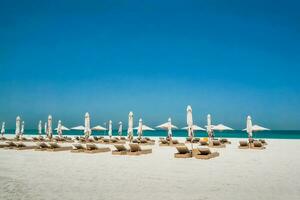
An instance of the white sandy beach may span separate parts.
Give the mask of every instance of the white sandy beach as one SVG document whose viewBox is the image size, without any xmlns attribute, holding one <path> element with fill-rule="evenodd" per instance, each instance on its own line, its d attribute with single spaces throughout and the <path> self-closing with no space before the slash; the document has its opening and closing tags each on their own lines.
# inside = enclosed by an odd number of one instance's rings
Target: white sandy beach
<svg viewBox="0 0 300 200">
<path fill-rule="evenodd" d="M 39 152 L 31 150 L 21 151 L 0 149 L 0 199 L 6 200 L 13 199 L 94 199 L 132 199 L 193 199 L 197 200 L 206 199 L 274 199 L 300 199 L 300 193 L 300 140 L 266 140 L 269 144 L 265 150 L 242 150 L 237 148 L 239 139 L 231 139 L 232 144 L 223 149 L 212 149 L 220 152 L 220 156 L 210 160 L 198 160 L 194 158 L 186 159 L 175 159 L 173 155 L 176 151 L 175 147 L 163 147 L 153 146 L 153 154 L 138 156 L 114 156 L 109 153 L 91 154 L 63 152 Z"/>
</svg>

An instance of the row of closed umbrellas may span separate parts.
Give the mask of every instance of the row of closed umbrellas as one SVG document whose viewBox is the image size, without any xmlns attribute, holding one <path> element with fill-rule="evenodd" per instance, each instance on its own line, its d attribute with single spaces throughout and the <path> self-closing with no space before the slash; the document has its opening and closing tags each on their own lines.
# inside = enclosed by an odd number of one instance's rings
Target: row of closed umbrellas
<svg viewBox="0 0 300 200">
<path fill-rule="evenodd" d="M 181 128 L 187 130 L 189 138 L 194 136 L 194 131 L 207 131 L 209 137 L 213 137 L 213 131 L 217 131 L 234 130 L 229 127 L 222 124 L 212 125 L 211 121 L 211 115 L 207 115 L 207 122 L 206 129 L 203 128 L 194 124 L 193 123 L 192 109 L 191 106 L 187 106 L 187 127 Z M 153 131 L 154 129 L 148 126 L 144 125 L 142 119 L 139 119 L 139 123 L 138 127 L 133 128 L 133 112 L 129 112 L 128 119 L 128 126 L 127 133 L 128 137 L 133 138 L 133 130 L 137 130 L 137 135 L 141 138 L 143 131 Z M 93 131 L 106 131 L 107 128 L 103 127 L 99 125 L 91 128 L 90 123 L 90 117 L 89 113 L 85 113 L 85 122 L 84 126 L 77 126 L 70 129 L 83 131 L 86 137 L 90 137 Z M 246 128 L 242 130 L 247 132 L 249 137 L 252 137 L 252 132 L 257 131 L 271 130 L 258 125 L 252 125 L 252 121 L 250 116 L 247 117 Z M 178 127 L 173 124 L 170 117 L 167 122 L 156 127 L 160 129 L 164 129 L 168 131 L 168 136 L 172 137 L 172 129 L 178 129 Z M 21 124 L 21 118 L 18 116 L 16 119 L 16 124 L 15 135 L 18 137 L 23 135 L 24 131 L 24 120 Z M 53 116 L 49 115 L 44 127 L 45 133 L 48 137 L 52 138 L 52 117 Z M 61 120 L 59 120 L 56 130 L 59 136 L 62 136 L 62 132 L 70 130 L 68 127 L 63 126 Z M 108 134 L 110 136 L 112 136 L 112 121 L 110 120 L 108 124 Z M 119 123 L 118 133 L 121 135 L 123 131 L 123 126 L 121 121 Z M 38 132 L 40 136 L 42 133 L 42 123 L 40 120 L 38 126 Z M 5 132 L 5 122 L 2 123 L 1 134 L 3 135 Z"/>
</svg>

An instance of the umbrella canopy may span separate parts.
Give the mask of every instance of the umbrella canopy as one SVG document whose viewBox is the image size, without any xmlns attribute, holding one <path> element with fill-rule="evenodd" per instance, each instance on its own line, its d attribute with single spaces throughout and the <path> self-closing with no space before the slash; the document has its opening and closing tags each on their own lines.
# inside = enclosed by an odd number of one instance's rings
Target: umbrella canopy
<svg viewBox="0 0 300 200">
<path fill-rule="evenodd" d="M 21 119 L 19 116 L 17 116 L 16 121 L 16 126 L 15 133 L 16 137 L 19 137 L 20 135 L 20 129 L 21 121 L 20 123 Z"/>
<path fill-rule="evenodd" d="M 85 116 L 85 125 L 84 134 L 86 138 L 90 137 L 91 133 L 90 122 L 90 117 L 89 113 L 86 113 Z"/>
<path fill-rule="evenodd" d="M 133 112 L 129 112 L 128 119 L 128 128 L 127 133 L 129 138 L 132 138 L 133 136 Z"/>
<path fill-rule="evenodd" d="M 69 131 L 70 129 L 62 125 L 61 126 L 61 130 L 64 131 Z M 56 131 L 59 129 L 57 128 L 53 129 Z"/>
<path fill-rule="evenodd" d="M 52 117 L 50 114 L 48 117 L 47 132 L 48 139 L 49 137 L 51 140 L 52 136 L 52 133 L 53 135 L 52 130 Z"/>
<path fill-rule="evenodd" d="M 2 123 L 1 132 L 2 137 L 5 133 L 5 122 Z"/>
<path fill-rule="evenodd" d="M 270 129 L 257 125 L 253 125 L 252 128 L 253 133 L 255 131 L 269 131 Z M 247 131 L 247 128 L 246 128 L 244 129 L 243 130 L 243 131 Z"/>
<path fill-rule="evenodd" d="M 42 121 L 40 119 L 38 126 L 38 133 L 40 137 L 42 133 Z"/>
<path fill-rule="evenodd" d="M 78 126 L 70 128 L 73 130 L 77 130 L 84 131 L 85 129 L 85 127 L 83 126 Z"/>
<path fill-rule="evenodd" d="M 194 136 L 193 129 L 193 124 L 192 109 L 190 105 L 188 106 L 187 107 L 187 124 L 188 130 L 187 128 L 188 132 L 188 136 L 190 137 L 193 137 Z"/>
<path fill-rule="evenodd" d="M 119 127 L 118 132 L 119 136 L 122 136 L 122 130 L 123 132 L 122 127 L 122 122 L 119 122 Z"/>
<path fill-rule="evenodd" d="M 103 131 L 107 130 L 107 129 L 99 125 L 96 126 L 91 129 L 92 130 L 99 131 Z"/>
<path fill-rule="evenodd" d="M 207 130 L 199 126 L 195 125 L 192 126 L 193 131 L 205 131 Z M 182 130 L 188 130 L 188 127 L 183 127 Z"/>
<path fill-rule="evenodd" d="M 212 137 L 212 131 L 213 131 L 211 123 L 211 116 L 209 113 L 207 116 L 207 127 L 206 125 L 208 136 L 211 137 Z"/>
<path fill-rule="evenodd" d="M 109 120 L 109 128 L 108 133 L 109 137 L 112 137 L 112 120 Z"/>
<path fill-rule="evenodd" d="M 21 136 L 23 136 L 24 132 L 24 127 L 25 123 L 26 122 L 22 121 L 21 130 Z"/>
<path fill-rule="evenodd" d="M 222 124 L 219 124 L 217 125 L 212 126 L 213 131 L 214 130 L 220 131 L 231 130 L 235 130 L 231 128 Z"/>
<path fill-rule="evenodd" d="M 169 121 L 158 126 L 155 127 L 157 128 L 164 129 L 168 130 L 169 128 L 170 123 L 171 119 L 170 117 L 168 120 Z M 171 128 L 173 129 L 177 129 L 179 128 L 171 123 Z"/>
<path fill-rule="evenodd" d="M 142 131 L 153 131 L 156 130 L 146 125 L 142 125 Z M 135 127 L 134 130 L 138 130 L 139 128 L 140 127 Z"/>
<path fill-rule="evenodd" d="M 269 131 L 270 129 L 257 125 L 253 125 L 252 127 L 252 131 Z"/>
</svg>

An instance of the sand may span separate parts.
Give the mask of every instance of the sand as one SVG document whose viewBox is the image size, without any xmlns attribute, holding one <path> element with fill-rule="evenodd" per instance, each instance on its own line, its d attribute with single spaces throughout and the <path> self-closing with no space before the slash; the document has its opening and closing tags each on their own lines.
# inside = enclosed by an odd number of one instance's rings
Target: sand
<svg viewBox="0 0 300 200">
<path fill-rule="evenodd" d="M 94 154 L 93 155 L 67 152 L 39 152 L 31 150 L 21 151 L 0 149 L 0 199 L 6 200 L 13 199 L 35 200 L 46 199 L 99 199 L 103 200 L 108 199 L 128 199 L 132 200 L 139 199 L 189 199 L 193 200 L 210 199 L 270 199 L 274 200 L 279 199 L 300 199 L 300 140 L 266 140 L 269 144 L 265 150 L 242 150 L 237 148 L 239 139 L 231 139 L 232 144 L 223 149 L 212 149 L 220 153 L 220 157 L 209 160 L 198 160 L 194 158 L 186 159 L 175 159 L 174 154 L 177 150 L 173 147 L 163 147 L 153 146 L 153 153 L 136 157 L 132 156 L 114 156 L 110 153 Z"/>
</svg>

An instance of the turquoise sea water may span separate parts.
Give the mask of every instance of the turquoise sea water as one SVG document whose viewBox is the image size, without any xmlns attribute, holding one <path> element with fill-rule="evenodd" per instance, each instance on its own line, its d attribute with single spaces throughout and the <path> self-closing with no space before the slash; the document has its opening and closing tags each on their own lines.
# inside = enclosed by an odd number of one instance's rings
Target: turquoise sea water
<svg viewBox="0 0 300 200">
<path fill-rule="evenodd" d="M 254 138 L 262 138 L 283 139 L 300 139 L 300 130 L 271 130 L 273 131 L 268 131 L 256 132 L 253 134 Z M 234 131 L 215 132 L 215 136 L 217 137 L 236 138 L 246 138 L 247 136 L 246 132 L 244 131 L 236 130 Z M 167 135 L 167 132 L 163 130 L 157 130 L 153 131 L 147 131 L 143 132 L 143 136 L 164 137 Z M 174 130 L 173 132 L 173 136 L 176 137 L 187 137 L 187 132 L 184 130 Z M 71 131 L 65 131 L 64 130 L 63 135 L 83 135 L 83 131 L 69 130 Z M 107 132 L 103 131 L 93 131 L 92 135 L 103 136 L 107 136 L 108 134 Z M 26 130 L 24 135 L 37 135 L 38 130 Z M 195 133 L 195 137 L 207 137 L 207 136 L 206 132 L 200 131 Z M 14 133 L 14 130 L 8 130 L 5 132 L 12 134 Z M 117 130 L 113 131 L 113 135 L 117 135 Z M 127 133 L 124 129 L 123 135 L 126 137 Z M 56 135 L 56 132 L 54 132 L 54 135 Z M 133 134 L 137 135 L 136 132 Z"/>
</svg>

